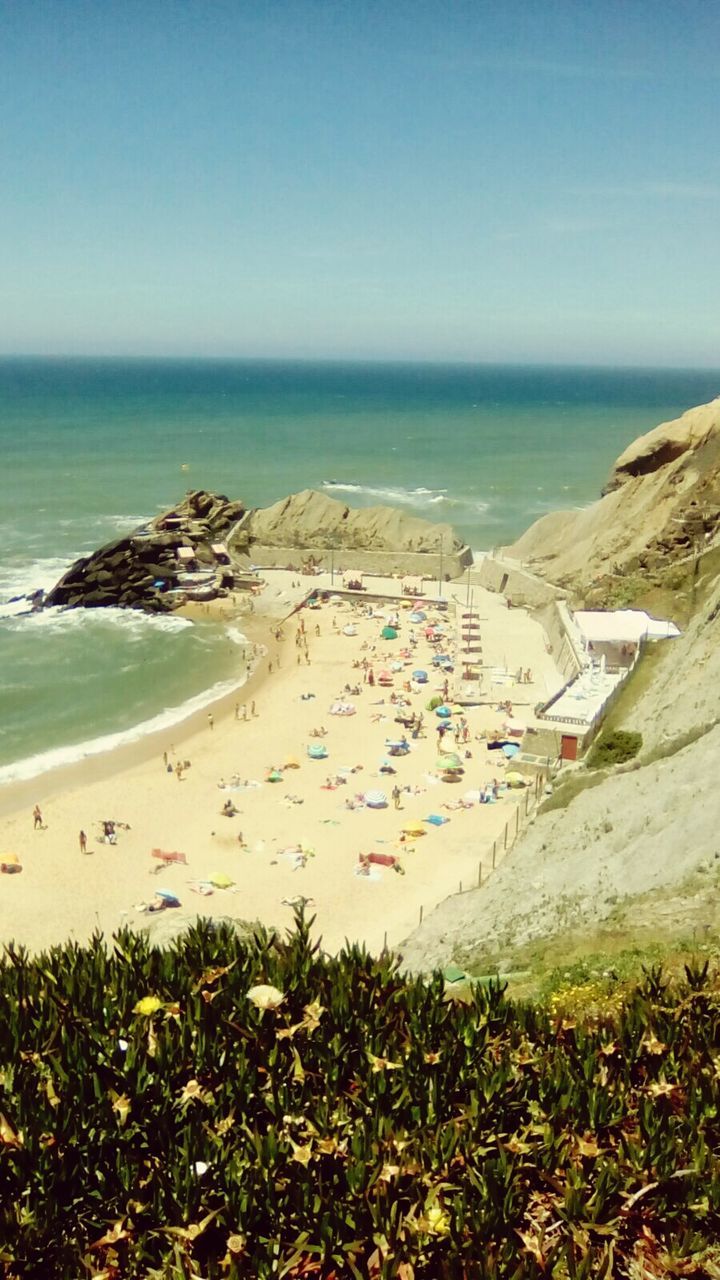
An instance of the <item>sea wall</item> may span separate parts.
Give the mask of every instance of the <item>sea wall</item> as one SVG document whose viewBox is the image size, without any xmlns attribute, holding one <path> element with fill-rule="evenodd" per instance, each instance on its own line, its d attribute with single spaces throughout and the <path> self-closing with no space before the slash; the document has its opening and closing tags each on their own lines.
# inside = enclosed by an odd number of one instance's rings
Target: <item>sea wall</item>
<svg viewBox="0 0 720 1280">
<path fill-rule="evenodd" d="M 554 600 L 564 598 L 566 593 L 527 570 L 519 562 L 488 554 L 481 561 L 476 572 L 471 577 L 471 581 L 475 581 L 481 586 L 494 592 L 502 594 L 515 605 L 535 609 L 539 608 Z"/>
<path fill-rule="evenodd" d="M 258 568 L 294 566 L 299 572 L 303 563 L 311 561 L 327 572 L 333 570 L 339 577 L 346 572 L 356 570 L 360 573 L 369 573 L 386 576 L 397 574 L 421 577 L 428 580 L 451 580 L 460 576 L 474 562 L 470 546 L 443 555 L 399 550 L 395 551 L 364 551 L 340 549 L 332 551 L 325 547 L 305 546 L 301 549 L 264 545 L 253 541 L 248 558 Z"/>
</svg>

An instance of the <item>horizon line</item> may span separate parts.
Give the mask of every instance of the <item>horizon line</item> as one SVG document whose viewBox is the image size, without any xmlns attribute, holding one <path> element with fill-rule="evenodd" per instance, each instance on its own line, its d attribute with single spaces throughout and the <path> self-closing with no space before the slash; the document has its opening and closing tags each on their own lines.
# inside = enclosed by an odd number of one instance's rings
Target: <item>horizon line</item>
<svg viewBox="0 0 720 1280">
<path fill-rule="evenodd" d="M 282 355 L 160 354 L 136 353 L 0 352 L 0 362 L 17 361 L 99 362 L 103 361 L 156 362 L 236 363 L 352 365 L 361 366 L 377 365 L 411 367 L 431 366 L 435 367 L 492 368 L 541 368 L 670 372 L 690 372 L 713 373 L 720 372 L 720 365 L 664 364 L 545 360 L 482 359 L 426 357 L 301 356 Z"/>
</svg>

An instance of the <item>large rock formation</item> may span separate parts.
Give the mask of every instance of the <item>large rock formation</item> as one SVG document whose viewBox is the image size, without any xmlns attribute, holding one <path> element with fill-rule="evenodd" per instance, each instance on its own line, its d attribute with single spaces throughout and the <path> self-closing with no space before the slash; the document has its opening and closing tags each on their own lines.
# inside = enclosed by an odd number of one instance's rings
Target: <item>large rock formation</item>
<svg viewBox="0 0 720 1280">
<path fill-rule="evenodd" d="M 132 535 L 117 539 L 75 562 L 45 598 L 45 606 L 126 607 L 155 612 L 173 610 L 188 595 L 192 598 L 194 577 L 196 593 L 206 583 L 205 592 L 214 594 L 222 588 L 225 569 L 212 549 L 212 544 L 223 539 L 244 513 L 244 504 L 202 491 L 193 491 L 176 507 L 135 530 Z M 179 553 L 179 548 L 191 548 L 194 557 L 189 566 Z"/>
<path fill-rule="evenodd" d="M 650 588 L 684 587 L 683 575 L 693 575 L 696 558 L 714 546 L 720 535 L 720 398 L 688 411 L 676 421 L 661 425 L 634 442 L 617 459 L 602 498 L 584 510 L 555 512 L 539 520 L 507 551 L 510 556 L 523 561 L 542 576 L 589 602 L 612 605 L 642 600 Z"/>
<path fill-rule="evenodd" d="M 284 499 L 267 508 L 246 512 L 243 503 L 202 491 L 192 491 L 178 506 L 74 563 L 45 599 L 45 605 L 96 607 L 119 606 L 159 612 L 176 608 L 187 598 L 206 599 L 217 594 L 254 560 L 268 564 L 315 557 L 325 549 L 351 552 L 355 558 L 376 556 L 381 563 L 362 567 L 419 572 L 426 559 L 429 577 L 436 573 L 438 560 L 447 576 L 453 576 L 471 561 L 471 553 L 461 545 L 448 524 L 434 524 L 385 507 L 354 510 L 323 494 L 308 490 Z M 232 562 L 225 566 L 212 547 L 219 542 L 226 544 Z M 188 547 L 194 554 L 190 566 L 185 558 Z"/>
<path fill-rule="evenodd" d="M 428 521 L 385 506 L 354 509 L 327 495 L 313 490 L 306 490 L 283 499 L 267 508 L 250 512 L 243 526 L 252 541 L 262 545 L 296 549 L 319 547 L 363 551 L 424 553 L 437 554 L 441 545 L 445 554 L 460 551 L 462 546 L 450 525 Z"/>
</svg>

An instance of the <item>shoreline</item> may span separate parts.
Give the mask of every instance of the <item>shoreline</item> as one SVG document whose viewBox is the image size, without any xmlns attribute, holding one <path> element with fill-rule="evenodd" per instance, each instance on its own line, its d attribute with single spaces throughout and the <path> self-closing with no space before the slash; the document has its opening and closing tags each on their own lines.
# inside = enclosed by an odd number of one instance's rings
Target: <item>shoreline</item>
<svg viewBox="0 0 720 1280">
<path fill-rule="evenodd" d="M 40 771 L 31 777 L 14 779 L 0 784 L 0 820 L 33 805 L 39 793 L 48 798 L 85 784 L 104 781 L 159 756 L 172 745 L 178 747 L 186 745 L 205 727 L 209 712 L 221 719 L 230 714 L 241 695 L 249 700 L 259 692 L 267 675 L 267 663 L 272 660 L 278 645 L 272 633 L 272 614 L 258 611 L 256 615 L 234 611 L 226 620 L 242 621 L 249 647 L 258 646 L 260 651 L 254 664 L 250 660 L 244 677 L 218 697 L 185 715 L 174 724 L 145 732 L 132 741 L 115 745 Z"/>
<path fill-rule="evenodd" d="M 181 730 L 151 734 L 138 742 L 9 787 L 2 795 L 1 848 L 19 859 L 23 874 L 4 877 L 0 899 L 0 945 L 13 939 L 36 952 L 69 938 L 83 944 L 98 931 L 108 938 L 124 926 L 151 929 L 151 937 L 178 930 L 198 916 L 225 917 L 281 928 L 290 923 L 292 902 L 306 897 L 325 950 L 338 950 L 348 938 L 373 950 L 399 946 L 425 915 L 461 885 L 468 889 L 490 870 L 492 846 L 516 820 L 525 792 L 502 788 L 496 803 L 478 804 L 478 792 L 502 776 L 501 761 L 477 735 L 499 728 L 503 717 L 490 687 L 486 703 L 466 709 L 470 737 L 450 750 L 467 752 L 459 787 L 438 774 L 437 720 L 426 704 L 444 685 L 423 626 L 415 631 L 396 599 L 373 605 L 366 598 L 329 600 L 286 624 L 279 642 L 274 633 L 307 593 L 307 580 L 294 597 L 288 591 L 295 575 L 279 570 L 245 632 L 265 650 L 246 683 L 183 722 Z M 552 666 L 540 625 L 487 592 L 480 608 L 487 661 L 534 667 L 540 679 Z M 408 749 L 392 761 L 393 775 L 382 770 L 391 743 L 400 736 L 397 697 L 426 721 L 417 739 L 407 729 Z M 180 909 L 145 915 L 158 887 L 178 897 Z M 453 606 L 437 614 L 445 649 L 456 644 Z M 192 761 L 181 780 L 167 771 L 162 756 L 173 741 L 175 758 Z M 400 613 L 400 639 L 382 636 L 388 614 Z M 235 720 L 234 705 L 258 700 L 256 717 Z M 319 725 L 325 728 L 323 761 L 310 757 Z M 117 822 L 117 844 L 103 839 L 103 820 Z M 364 802 L 373 789 L 386 792 L 384 808 Z M 462 606 L 465 586 L 451 584 L 447 592 Z M 395 668 L 390 687 L 377 682 L 381 669 Z M 426 684 L 411 681 L 411 672 L 422 667 L 429 672 Z M 369 875 L 358 875 L 361 859 L 373 854 Z M 42 826 L 34 830 L 33 805 L 42 808 Z M 330 711 L 338 701 L 353 704 L 349 713 Z M 374 667 L 376 681 L 365 680 L 364 662 Z M 87 834 L 87 856 L 78 846 L 80 830 Z M 329 583 L 320 577 L 314 582 L 323 592 Z M 394 593 L 395 582 L 376 585 Z"/>
</svg>

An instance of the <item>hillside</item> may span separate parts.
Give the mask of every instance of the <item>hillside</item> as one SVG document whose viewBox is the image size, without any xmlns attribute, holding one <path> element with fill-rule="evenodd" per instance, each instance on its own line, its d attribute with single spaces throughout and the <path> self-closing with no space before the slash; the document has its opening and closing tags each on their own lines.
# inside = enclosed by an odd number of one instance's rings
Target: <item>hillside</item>
<svg viewBox="0 0 720 1280">
<path fill-rule="evenodd" d="M 527 563 L 534 571 L 554 583 L 570 590 L 575 597 L 600 606 L 645 601 L 659 590 L 674 591 L 681 618 L 689 609 L 676 594 L 687 590 L 697 556 L 713 546 L 720 531 L 720 398 L 692 409 L 673 422 L 662 424 L 632 443 L 616 461 L 602 497 L 583 510 L 553 512 L 534 523 L 508 551 L 509 556 Z"/>
<path fill-rule="evenodd" d="M 507 962 L 532 941 L 594 926 L 613 915 L 619 902 L 630 919 L 633 901 L 659 889 L 680 897 L 688 876 L 717 872 L 720 849 L 713 779 L 720 768 L 720 548 L 715 546 L 717 514 L 713 496 L 719 492 L 720 401 L 716 400 L 637 440 L 617 460 L 604 497 L 585 511 L 556 513 L 534 524 L 512 549 L 513 555 L 531 557 L 533 570 L 572 589 L 577 597 L 609 603 L 624 588 L 635 601 L 662 600 L 666 613 L 688 621 L 683 634 L 644 658 L 612 713 L 613 726 L 641 732 L 644 742 L 637 761 L 604 773 L 579 768 L 567 782 L 556 778 L 556 795 L 519 840 L 512 853 L 482 889 L 446 901 L 402 947 L 407 966 L 422 969 L 481 950 L 487 962 Z M 703 512 L 703 534 L 689 535 L 690 512 Z M 707 916 L 715 937 L 720 931 L 720 917 L 714 908 Z M 640 566 L 661 543 L 653 569 Z M 687 553 L 688 544 L 703 554 Z"/>
</svg>

